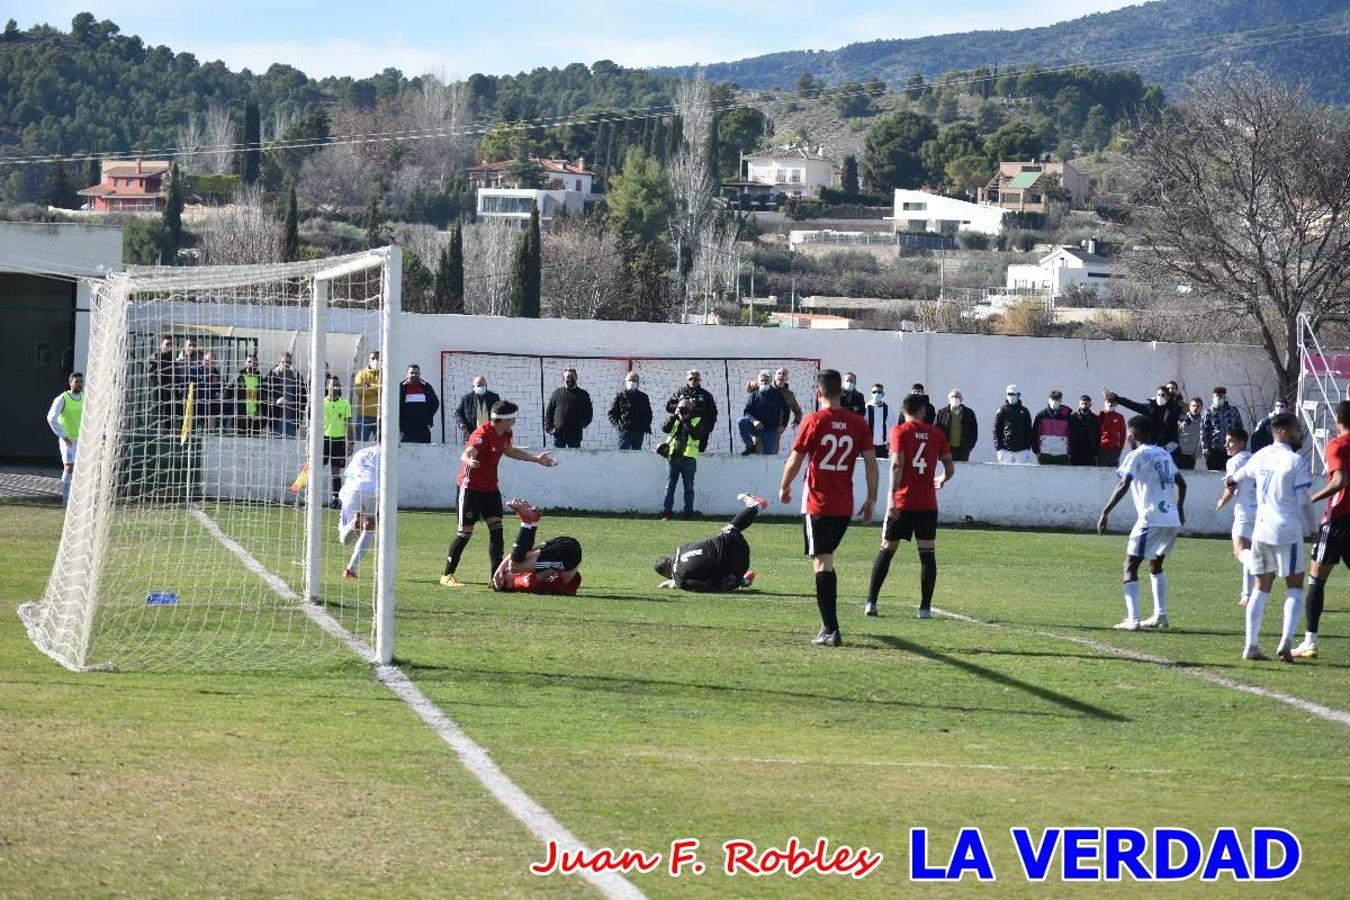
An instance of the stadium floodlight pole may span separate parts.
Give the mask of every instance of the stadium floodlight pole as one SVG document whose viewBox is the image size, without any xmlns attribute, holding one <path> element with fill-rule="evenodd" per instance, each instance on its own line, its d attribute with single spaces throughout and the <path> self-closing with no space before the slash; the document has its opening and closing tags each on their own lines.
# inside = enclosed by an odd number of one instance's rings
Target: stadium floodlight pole
<svg viewBox="0 0 1350 900">
<path fill-rule="evenodd" d="M 319 602 L 322 581 L 321 562 L 321 542 L 324 493 L 328 489 L 329 481 L 322 469 L 324 405 L 326 397 L 325 370 L 329 298 L 331 282 L 319 272 L 313 280 L 310 315 L 308 431 L 305 454 L 309 467 L 308 488 L 306 494 L 305 601 Z"/>
<path fill-rule="evenodd" d="M 390 246 L 382 250 L 385 259 L 380 328 L 383 353 L 383 374 L 380 381 L 378 440 L 380 444 L 378 511 L 379 535 L 377 550 L 375 617 L 375 653 L 378 664 L 387 665 L 393 661 L 395 641 L 394 629 L 398 502 L 398 384 L 393 377 L 401 357 L 401 346 L 397 338 L 400 332 L 402 260 L 400 247 Z"/>
</svg>

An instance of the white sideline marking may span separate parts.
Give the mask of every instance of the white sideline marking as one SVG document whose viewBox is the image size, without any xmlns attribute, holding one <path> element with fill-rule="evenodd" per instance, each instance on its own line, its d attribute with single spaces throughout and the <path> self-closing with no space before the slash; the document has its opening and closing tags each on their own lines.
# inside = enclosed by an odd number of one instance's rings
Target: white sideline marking
<svg viewBox="0 0 1350 900">
<path fill-rule="evenodd" d="M 522 790 L 495 764 L 487 750 L 475 742 L 451 719 L 431 701 L 399 666 L 376 665 L 375 677 L 414 711 L 458 755 L 463 766 L 488 790 L 490 794 L 542 842 L 555 841 L 561 852 L 592 851 L 547 811 Z M 306 615 L 324 631 L 341 640 L 364 661 L 375 664 L 375 656 L 370 646 L 340 625 L 325 609 L 305 601 L 280 578 L 269 570 L 243 547 L 231 538 L 202 510 L 194 508 L 193 513 L 207 531 L 239 559 L 248 570 L 256 574 L 284 599 L 298 603 Z M 645 895 L 620 875 L 610 872 L 597 873 L 582 869 L 578 874 L 597 888 L 603 896 L 617 900 L 645 900 Z"/>
<path fill-rule="evenodd" d="M 1092 639 L 1032 628 L 991 622 L 936 607 L 932 610 L 939 615 L 972 624 L 1028 634 L 1076 644 L 1109 654 L 1174 670 L 1225 688 L 1277 701 L 1324 719 L 1350 727 L 1350 713 L 1329 707 L 1279 691 L 1242 682 L 1196 667 L 1188 666 L 1167 658 L 1108 644 Z"/>
</svg>

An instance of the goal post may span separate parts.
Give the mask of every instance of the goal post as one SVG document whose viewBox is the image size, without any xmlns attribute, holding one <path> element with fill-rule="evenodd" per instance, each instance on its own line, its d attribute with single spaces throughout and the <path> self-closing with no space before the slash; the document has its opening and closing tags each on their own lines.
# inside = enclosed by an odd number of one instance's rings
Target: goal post
<svg viewBox="0 0 1350 900">
<path fill-rule="evenodd" d="M 342 665 L 355 645 L 374 663 L 392 661 L 397 513 L 397 379 L 386 366 L 397 357 L 402 255 L 395 247 L 335 258 L 264 266 L 133 269 L 93 284 L 85 411 L 78 438 L 75 474 L 57 556 L 43 598 L 19 609 L 36 647 L 69 669 L 281 668 Z M 337 496 L 344 460 L 379 442 L 378 513 L 369 535 L 356 531 L 355 548 L 339 542 Z M 375 411 L 379 427 L 362 428 L 342 420 L 347 403 L 355 413 Z M 371 351 L 380 351 L 383 367 L 353 384 Z M 325 395 L 330 374 L 339 384 L 342 397 Z M 343 577 L 350 562 L 356 578 Z"/>
</svg>

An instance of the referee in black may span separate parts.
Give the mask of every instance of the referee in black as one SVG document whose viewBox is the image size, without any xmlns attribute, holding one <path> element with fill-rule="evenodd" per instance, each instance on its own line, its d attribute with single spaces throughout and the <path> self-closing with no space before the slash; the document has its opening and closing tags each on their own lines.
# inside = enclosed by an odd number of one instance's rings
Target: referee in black
<svg viewBox="0 0 1350 900">
<path fill-rule="evenodd" d="M 743 534 L 754 522 L 757 516 L 767 505 L 767 501 L 758 496 L 742 493 L 736 498 L 746 505 L 715 537 L 681 545 L 673 556 L 659 556 L 654 566 L 656 572 L 666 579 L 662 586 L 697 592 L 729 592 L 753 582 L 753 574 L 750 570 L 751 550 Z"/>
</svg>

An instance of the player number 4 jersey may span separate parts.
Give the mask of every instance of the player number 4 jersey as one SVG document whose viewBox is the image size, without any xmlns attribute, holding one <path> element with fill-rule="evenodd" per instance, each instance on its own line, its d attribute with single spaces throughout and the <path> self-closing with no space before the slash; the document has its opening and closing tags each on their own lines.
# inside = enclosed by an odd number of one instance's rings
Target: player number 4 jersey
<svg viewBox="0 0 1350 900">
<path fill-rule="evenodd" d="M 892 459 L 899 460 L 903 454 L 903 464 L 893 486 L 892 507 L 897 510 L 932 511 L 938 508 L 935 480 L 942 459 L 951 453 L 947 439 L 940 429 L 915 420 L 892 427 L 889 443 Z"/>
<path fill-rule="evenodd" d="M 1179 472 L 1168 451 L 1153 445 L 1141 445 L 1129 453 L 1121 463 L 1117 471 L 1118 478 L 1132 478 L 1130 489 L 1139 522 L 1146 526 L 1181 526 L 1180 516 L 1176 506 L 1174 487 Z"/>
<path fill-rule="evenodd" d="M 855 413 L 836 407 L 819 410 L 803 418 L 792 447 L 793 451 L 806 457 L 806 480 L 802 500 L 803 514 L 816 516 L 851 516 L 853 512 L 853 472 L 858 456 L 874 449 L 869 429 L 865 420 Z"/>
</svg>

